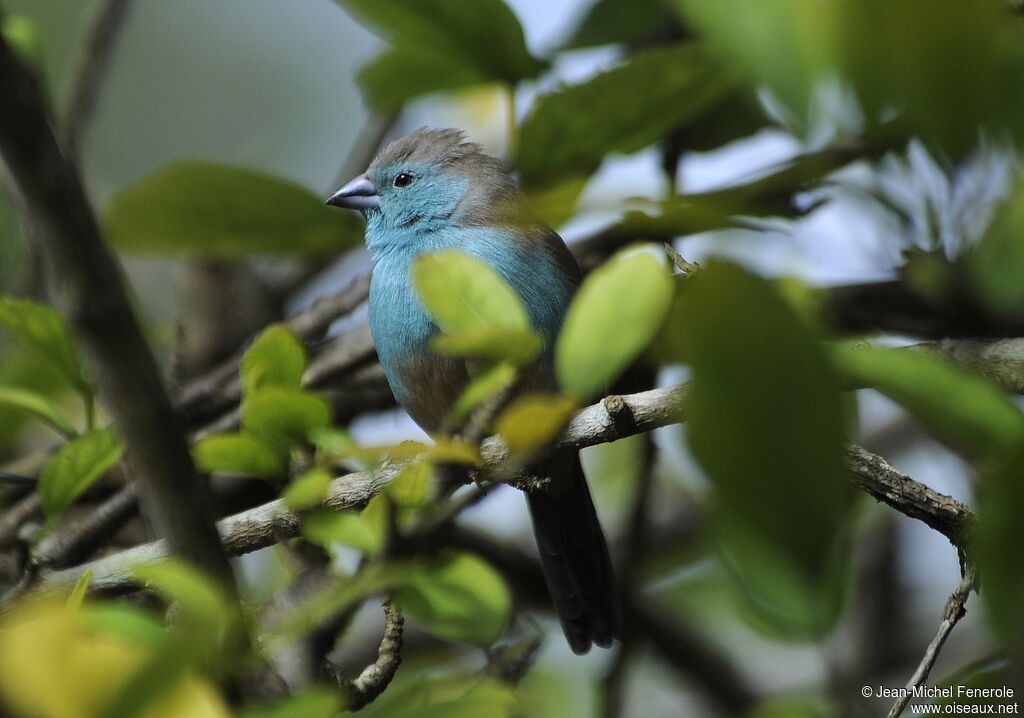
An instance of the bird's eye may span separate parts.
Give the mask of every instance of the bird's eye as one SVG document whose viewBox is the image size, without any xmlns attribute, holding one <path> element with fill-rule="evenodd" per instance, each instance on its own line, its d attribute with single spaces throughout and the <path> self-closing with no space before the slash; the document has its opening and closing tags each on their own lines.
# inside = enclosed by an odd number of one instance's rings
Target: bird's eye
<svg viewBox="0 0 1024 718">
<path fill-rule="evenodd" d="M 406 172 L 401 172 L 395 176 L 393 184 L 398 188 L 408 187 L 414 180 L 415 176 Z"/>
</svg>

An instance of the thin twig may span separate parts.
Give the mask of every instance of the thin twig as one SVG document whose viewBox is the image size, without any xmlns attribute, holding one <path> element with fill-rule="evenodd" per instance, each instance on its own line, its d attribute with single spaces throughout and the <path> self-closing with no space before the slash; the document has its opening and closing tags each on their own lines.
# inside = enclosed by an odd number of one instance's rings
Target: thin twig
<svg viewBox="0 0 1024 718">
<path fill-rule="evenodd" d="M 375 700 L 390 684 L 401 663 L 400 650 L 402 646 L 404 619 L 398 609 L 391 600 L 385 600 L 383 604 L 385 621 L 384 631 L 379 645 L 377 659 L 363 670 L 358 677 L 350 680 L 341 675 L 335 667 L 334 672 L 339 685 L 348 697 L 346 708 L 351 711 L 356 711 Z"/>
<path fill-rule="evenodd" d="M 64 129 L 63 144 L 68 156 L 76 156 L 86 127 L 92 117 L 104 75 L 115 50 L 117 39 L 133 0 L 105 0 L 89 27 L 68 95 L 69 99 L 64 116 Z"/>
<path fill-rule="evenodd" d="M 913 689 L 923 684 L 935 663 L 939 653 L 952 630 L 966 613 L 965 605 L 974 586 L 974 571 L 971 563 L 966 563 L 963 577 L 957 588 L 949 597 L 944 607 L 942 620 L 919 665 L 905 686 L 907 690 L 895 703 L 886 718 L 899 718 L 913 695 Z"/>
</svg>

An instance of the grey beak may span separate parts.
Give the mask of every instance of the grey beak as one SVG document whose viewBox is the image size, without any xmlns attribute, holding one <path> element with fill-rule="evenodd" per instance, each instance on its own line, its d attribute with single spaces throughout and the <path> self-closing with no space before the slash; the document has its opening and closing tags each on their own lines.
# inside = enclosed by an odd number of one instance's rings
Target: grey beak
<svg viewBox="0 0 1024 718">
<path fill-rule="evenodd" d="M 346 184 L 326 200 L 326 204 L 337 207 L 356 210 L 364 210 L 378 207 L 380 199 L 375 185 L 365 173 L 355 178 Z"/>
</svg>

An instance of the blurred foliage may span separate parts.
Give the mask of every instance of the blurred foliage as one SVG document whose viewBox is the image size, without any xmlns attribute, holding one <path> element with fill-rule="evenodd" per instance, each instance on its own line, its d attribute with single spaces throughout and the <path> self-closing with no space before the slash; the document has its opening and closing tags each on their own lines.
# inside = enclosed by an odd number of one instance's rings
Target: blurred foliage
<svg viewBox="0 0 1024 718">
<path fill-rule="evenodd" d="M 368 0 L 338 0 L 346 9 L 372 26 L 391 42 L 393 47 L 361 69 L 359 80 L 368 101 L 376 110 L 395 110 L 411 97 L 427 93 L 498 81 L 514 84 L 537 75 L 547 65 L 530 55 L 525 46 L 522 29 L 516 17 L 501 0 L 476 0 L 471 11 L 457 0 L 395 0 L 385 3 Z"/>
<path fill-rule="evenodd" d="M 643 149 L 675 130 L 680 130 L 728 96 L 734 85 L 720 65 L 695 43 L 682 44 L 639 52 L 621 66 L 598 75 L 586 82 L 540 97 L 522 124 L 517 165 L 527 183 L 547 183 L 574 173 L 591 173 L 610 152 L 630 153 Z"/>
<path fill-rule="evenodd" d="M 802 115 L 821 82 L 836 79 L 851 86 L 867 111 L 870 122 L 882 121 L 896 112 L 907 126 L 954 156 L 962 156 L 975 144 L 980 126 L 998 133 L 1008 128 L 1018 131 L 1023 97 L 1019 81 L 1024 59 L 1018 28 L 1005 0 L 987 0 L 966 4 L 953 0 L 925 0 L 833 2 L 814 0 L 782 0 L 768 4 L 754 0 L 675 0 L 679 8 L 706 35 L 721 57 L 755 83 L 767 85 Z"/>
<path fill-rule="evenodd" d="M 162 253 L 214 258 L 234 258 L 263 253 L 324 253 L 341 251 L 361 241 L 362 228 L 355 216 L 339 216 L 324 205 L 321 198 L 293 183 L 251 170 L 199 162 L 180 162 L 151 175 L 114 197 L 108 206 L 104 222 L 105 235 L 112 246 L 128 252 Z"/>
<path fill-rule="evenodd" d="M 833 626 L 839 612 L 849 533 L 849 511 L 843 454 L 843 434 L 838 381 L 819 339 L 766 282 L 732 266 L 714 263 L 684 287 L 682 319 L 678 324 L 686 349 L 685 358 L 694 369 L 694 387 L 688 402 L 690 444 L 715 486 L 718 535 L 727 560 L 761 618 L 785 635 L 800 638 L 820 637 Z"/>
</svg>

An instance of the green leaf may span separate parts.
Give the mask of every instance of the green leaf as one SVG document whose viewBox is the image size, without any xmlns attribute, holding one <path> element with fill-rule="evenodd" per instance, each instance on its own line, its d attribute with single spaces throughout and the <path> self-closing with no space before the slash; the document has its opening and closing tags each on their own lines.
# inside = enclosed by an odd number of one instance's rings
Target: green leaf
<svg viewBox="0 0 1024 718">
<path fill-rule="evenodd" d="M 71 421 L 52 405 L 46 397 L 34 392 L 15 387 L 0 385 L 0 404 L 19 409 L 30 413 L 49 425 L 62 435 L 69 437 L 74 437 L 78 433 Z"/>
<path fill-rule="evenodd" d="M 198 469 L 205 473 L 221 473 L 260 478 L 276 478 L 284 475 L 287 470 L 285 459 L 274 446 L 268 444 L 260 437 L 247 433 L 225 433 L 211 435 L 201 438 L 193 448 L 193 457 Z"/>
<path fill-rule="evenodd" d="M 373 0 L 338 0 L 342 6 L 389 41 L 393 47 L 364 68 L 359 79 L 370 105 L 377 111 L 394 110 L 410 97 L 426 93 L 491 82 L 516 83 L 536 76 L 547 65 L 530 55 L 525 46 L 522 29 L 516 17 L 501 0 L 477 0 L 470 12 L 459 0 L 393 0 L 384 3 Z"/>
<path fill-rule="evenodd" d="M 93 572 L 92 569 L 86 569 L 76 582 L 67 600 L 66 605 L 66 610 L 76 611 L 80 610 L 84 601 Z"/>
<path fill-rule="evenodd" d="M 259 388 L 273 386 L 291 389 L 300 389 L 302 377 L 307 365 L 306 352 L 302 344 L 291 331 L 280 325 L 273 325 L 264 330 L 246 351 L 241 359 L 239 368 L 243 392 L 249 394 Z"/>
<path fill-rule="evenodd" d="M 769 283 L 729 264 L 713 263 L 683 285 L 685 309 L 679 325 L 695 377 L 688 400 L 689 444 L 716 489 L 716 531 L 726 559 L 756 614 L 767 625 L 793 638 L 821 637 L 835 622 L 840 608 L 848 518 L 842 411 L 838 382 L 822 343 Z"/>
<path fill-rule="evenodd" d="M 45 48 L 38 25 L 30 18 L 23 15 L 10 15 L 2 19 L 2 25 L 0 29 L 4 41 L 11 46 L 21 61 L 33 67 L 37 73 L 43 68 L 45 57 Z"/>
<path fill-rule="evenodd" d="M 578 407 L 574 400 L 566 396 L 533 394 L 518 397 L 503 410 L 495 420 L 495 431 L 501 436 L 513 457 L 524 457 L 550 444 L 559 436 Z"/>
<path fill-rule="evenodd" d="M 443 639 L 486 646 L 494 642 L 501 634 L 507 621 L 511 606 L 508 590 L 500 575 L 484 561 L 472 554 L 459 553 L 445 556 L 419 568 L 408 580 L 404 588 L 396 593 L 395 600 L 406 617 L 422 625 L 424 629 Z"/>
<path fill-rule="evenodd" d="M 1020 559 L 1020 528 L 1024 519 L 1024 482 L 1020 481 L 1024 473 L 1024 451 L 1018 446 L 1014 454 L 988 473 L 981 491 L 978 523 L 973 532 L 981 597 L 985 603 L 997 639 L 1012 657 L 1020 658 L 1020 647 L 1024 644 L 1024 564 Z"/>
<path fill-rule="evenodd" d="M 517 699 L 512 686 L 494 679 L 482 678 L 478 675 L 438 676 L 421 677 L 411 682 L 398 681 L 377 700 L 360 711 L 361 718 L 511 718 L 515 715 L 527 715 L 517 711 Z"/>
<path fill-rule="evenodd" d="M 336 512 L 316 512 L 304 518 L 302 524 L 302 535 L 312 543 L 327 548 L 336 543 L 351 547 L 369 556 L 377 555 L 383 546 L 383 533 L 378 531 L 364 520 L 361 513 L 353 510 Z"/>
<path fill-rule="evenodd" d="M 258 435 L 268 442 L 290 446 L 307 442 L 314 431 L 324 428 L 329 424 L 331 417 L 330 407 L 323 398 L 313 393 L 271 386 L 249 395 L 243 400 L 241 410 L 241 422 L 244 429 Z"/>
<path fill-rule="evenodd" d="M 104 428 L 83 433 L 63 446 L 44 466 L 38 484 L 38 490 L 41 504 L 48 517 L 53 518 L 60 514 L 119 461 L 125 447 L 111 428 Z"/>
<path fill-rule="evenodd" d="M 343 701 L 340 693 L 336 688 L 316 687 L 304 691 L 268 706 L 264 705 L 245 707 L 240 714 L 240 718 L 335 718 L 343 710 Z"/>
<path fill-rule="evenodd" d="M 1020 126 L 1022 94 L 1019 82 L 1024 56 L 1003 0 L 979 0 L 970 4 L 954 0 L 860 0 L 856 2 L 821 2 L 817 0 L 781 0 L 767 3 L 757 0 L 675 0 L 678 8 L 723 59 L 748 78 L 752 86 L 768 86 L 802 117 L 822 81 L 836 81 L 849 85 L 866 108 L 869 122 L 877 124 L 896 110 L 912 132 L 921 134 L 955 153 L 976 145 L 979 125 L 987 125 L 997 132 L 1011 125 Z"/>
<path fill-rule="evenodd" d="M 683 30 L 676 16 L 662 0 L 596 0 L 563 49 L 575 49 L 610 44 L 648 45 L 682 36 Z"/>
<path fill-rule="evenodd" d="M 216 627 L 223 628 L 234 622 L 235 614 L 231 601 L 223 589 L 193 567 L 179 560 L 170 559 L 160 563 L 137 566 L 131 570 L 134 579 L 170 603 L 177 603 L 195 624 L 208 628 Z"/>
<path fill-rule="evenodd" d="M 969 371 L 940 355 L 921 350 L 910 350 L 860 345 L 835 352 L 836 365 L 848 384 L 857 388 L 870 387 L 884 394 L 903 406 L 942 439 L 988 458 L 997 458 L 1024 440 L 1024 416 L 1011 400 L 990 380 Z"/>
<path fill-rule="evenodd" d="M 168 638 L 168 633 L 164 625 L 149 612 L 139 607 L 124 603 L 104 602 L 93 602 L 82 607 L 80 616 L 89 628 L 97 633 L 110 636 L 116 640 L 147 649 L 155 649 L 164 645 Z"/>
<path fill-rule="evenodd" d="M 610 152 L 628 153 L 638 151 L 663 139 L 666 135 L 699 117 L 729 95 L 734 83 L 710 55 L 693 42 L 639 52 L 622 65 L 592 78 L 584 84 L 568 87 L 539 98 L 522 124 L 517 164 L 527 184 L 544 183 L 569 175 L 593 172 Z"/>
<path fill-rule="evenodd" d="M 479 260 L 457 251 L 442 251 L 421 255 L 414 261 L 411 273 L 416 290 L 428 313 L 445 333 L 455 334 L 487 328 L 499 328 L 528 332 L 531 328 L 529 318 L 519 296 L 492 267 Z"/>
<path fill-rule="evenodd" d="M 587 277 L 569 308 L 556 346 L 555 367 L 560 384 L 567 393 L 582 402 L 605 391 L 638 356 L 654 338 L 672 301 L 674 290 L 672 276 L 664 259 L 644 249 L 632 247 L 618 253 Z"/>
<path fill-rule="evenodd" d="M 516 381 L 517 371 L 513 365 L 505 363 L 500 363 L 488 369 L 472 380 L 468 386 L 462 392 L 453 409 L 454 420 L 460 425 L 468 419 L 473 410 L 487 400 L 510 387 Z"/>
<path fill-rule="evenodd" d="M 333 478 L 331 474 L 323 469 L 313 469 L 296 478 L 286 489 L 282 497 L 286 505 L 293 510 L 303 510 L 313 508 L 322 504 L 326 497 L 328 487 Z"/>
<path fill-rule="evenodd" d="M 405 509 L 418 510 L 428 505 L 435 495 L 435 477 L 433 467 L 428 461 L 412 461 L 401 470 L 397 476 L 389 483 L 385 490 L 399 509 Z"/>
<path fill-rule="evenodd" d="M 534 361 L 542 349 L 542 340 L 534 332 L 490 326 L 482 326 L 463 330 L 454 333 L 437 335 L 431 338 L 430 347 L 437 352 L 447 355 L 508 362 L 517 366 L 526 366 Z"/>
<path fill-rule="evenodd" d="M 19 339 L 34 349 L 38 356 L 51 363 L 76 390 L 84 396 L 91 396 L 93 392 L 91 385 L 85 380 L 80 362 L 74 349 L 70 331 L 63 317 L 53 307 L 28 300 L 0 296 L 0 325 L 6 328 Z"/>
<path fill-rule="evenodd" d="M 145 178 L 113 198 L 104 217 L 106 237 L 114 247 L 125 251 L 220 258 L 234 258 L 267 253 L 334 253 L 362 242 L 363 229 L 355 213 L 342 213 L 325 206 L 321 198 L 309 191 L 288 181 L 251 170 L 208 163 L 190 161 L 176 163 Z"/>
</svg>

